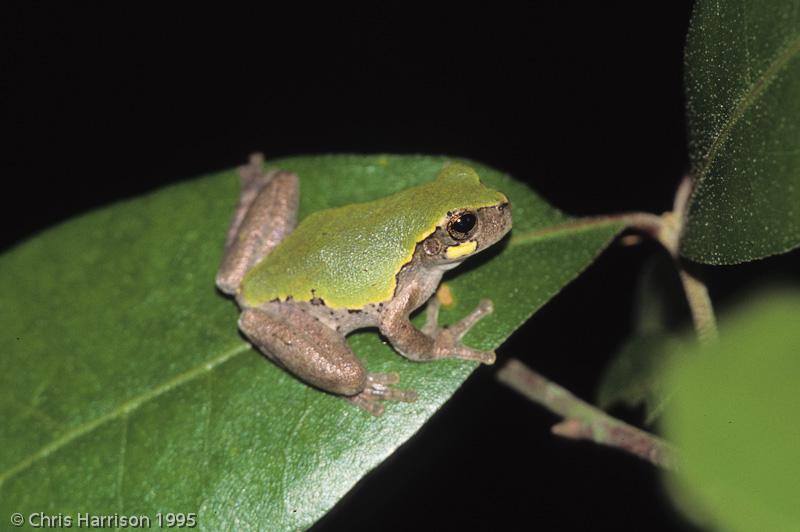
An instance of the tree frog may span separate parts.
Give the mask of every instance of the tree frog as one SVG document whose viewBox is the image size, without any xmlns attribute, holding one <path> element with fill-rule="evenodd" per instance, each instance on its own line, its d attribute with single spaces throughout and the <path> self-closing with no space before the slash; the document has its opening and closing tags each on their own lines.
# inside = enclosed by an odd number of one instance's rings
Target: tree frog
<svg viewBox="0 0 800 532">
<path fill-rule="evenodd" d="M 496 354 L 469 348 L 460 341 L 473 325 L 494 309 L 487 299 L 458 323 L 444 328 L 437 326 L 439 300 L 434 296 L 444 272 L 499 241 L 512 227 L 511 209 L 506 195 L 482 185 L 476 170 L 462 163 L 447 163 L 434 180 L 378 200 L 319 211 L 297 224 L 299 176 L 283 170 L 264 171 L 263 157 L 256 153 L 240 171 L 243 189 L 226 240 L 223 260 L 215 280 L 222 293 L 233 295 L 242 311 L 238 324 L 245 337 L 266 356 L 308 384 L 346 399 L 376 416 L 383 412 L 382 400 L 414 401 L 417 393 L 393 387 L 399 382 L 398 374 L 369 373 L 344 340 L 352 330 L 376 326 L 398 353 L 414 362 L 456 357 L 492 365 Z M 420 331 L 409 321 L 409 315 L 428 301 L 426 323 Z"/>
</svg>

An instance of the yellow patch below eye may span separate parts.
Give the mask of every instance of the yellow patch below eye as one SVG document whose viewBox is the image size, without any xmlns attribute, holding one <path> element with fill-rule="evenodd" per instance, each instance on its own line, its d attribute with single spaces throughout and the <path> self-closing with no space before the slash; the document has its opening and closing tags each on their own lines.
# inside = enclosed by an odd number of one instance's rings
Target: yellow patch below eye
<svg viewBox="0 0 800 532">
<path fill-rule="evenodd" d="M 477 246 L 477 241 L 470 241 L 458 245 L 450 246 L 446 251 L 446 257 L 449 259 L 456 259 L 474 252 Z"/>
</svg>

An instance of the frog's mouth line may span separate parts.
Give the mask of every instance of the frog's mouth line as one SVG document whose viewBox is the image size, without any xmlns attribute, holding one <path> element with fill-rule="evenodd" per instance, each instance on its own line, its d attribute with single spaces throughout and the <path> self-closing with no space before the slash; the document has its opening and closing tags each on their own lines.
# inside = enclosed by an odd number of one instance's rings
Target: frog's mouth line
<svg viewBox="0 0 800 532">
<path fill-rule="evenodd" d="M 477 243 L 474 239 L 466 242 L 448 247 L 445 253 L 446 258 L 451 260 L 460 258 L 464 256 L 468 255 L 472 253 L 477 249 Z"/>
</svg>

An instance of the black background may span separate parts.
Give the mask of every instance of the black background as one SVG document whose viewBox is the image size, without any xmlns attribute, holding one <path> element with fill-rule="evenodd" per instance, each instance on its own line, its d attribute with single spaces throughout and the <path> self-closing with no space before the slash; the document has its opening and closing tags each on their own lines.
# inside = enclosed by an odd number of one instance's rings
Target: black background
<svg viewBox="0 0 800 532">
<path fill-rule="evenodd" d="M 576 216 L 638 209 L 659 213 L 670 208 L 672 192 L 688 166 L 682 85 L 682 58 L 691 5 L 689 1 L 650 3 L 532 3 L 510 10 L 459 7 L 458 11 L 435 11 L 430 8 L 340 7 L 332 12 L 310 4 L 291 14 L 267 9 L 223 13 L 194 6 L 188 11 L 137 13 L 125 8 L 3 5 L 1 84 L 4 137 L 2 151 L 3 213 L 2 250 L 73 215 L 175 182 L 243 163 L 250 151 L 261 150 L 269 157 L 326 152 L 387 152 L 447 154 L 481 160 L 527 182 L 554 205 Z M 555 418 L 494 382 L 496 367 L 479 369 L 450 402 L 379 470 L 369 475 L 318 526 L 318 530 L 449 528 L 672 530 L 685 527 L 661 491 L 657 470 L 635 458 L 588 444 L 560 441 L 547 432 Z M 589 270 L 554 299 L 505 345 L 498 358 L 517 356 L 585 398 L 592 398 L 600 371 L 629 332 L 633 286 L 644 259 L 660 250 L 648 243 L 637 247 L 612 246 Z M 722 300 L 770 268 L 788 269 L 786 260 L 772 259 L 759 265 L 728 269 L 715 275 L 711 293 Z M 639 412 L 617 412 L 637 421 Z"/>
</svg>

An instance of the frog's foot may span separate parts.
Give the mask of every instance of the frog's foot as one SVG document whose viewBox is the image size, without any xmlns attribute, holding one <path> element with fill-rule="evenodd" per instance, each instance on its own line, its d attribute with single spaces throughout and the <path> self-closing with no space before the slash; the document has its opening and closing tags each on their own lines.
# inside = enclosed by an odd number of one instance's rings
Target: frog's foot
<svg viewBox="0 0 800 532">
<path fill-rule="evenodd" d="M 241 166 L 237 169 L 243 184 L 245 187 L 258 180 L 264 178 L 264 156 L 260 153 L 252 153 L 249 157 L 247 164 Z"/>
<path fill-rule="evenodd" d="M 240 200 L 235 216 L 235 220 L 234 225 L 239 226 L 258 195 L 266 186 L 282 172 L 276 169 L 265 171 L 264 167 L 265 161 L 263 154 L 259 153 L 254 153 L 250 155 L 247 164 L 239 166 L 237 170 L 239 174 L 241 183 Z"/>
<path fill-rule="evenodd" d="M 265 172 L 263 156 L 253 153 L 248 164 L 239 168 L 241 187 L 239 201 L 226 237 L 223 260 L 216 277 L 216 284 L 222 292 L 231 295 L 236 295 L 246 273 L 257 263 L 271 252 L 296 226 L 299 191 L 299 179 L 295 174 L 275 169 Z"/>
<path fill-rule="evenodd" d="M 476 323 L 489 314 L 493 312 L 494 308 L 490 300 L 481 300 L 477 307 L 468 315 L 457 323 L 440 329 L 437 324 L 440 303 L 437 297 L 433 297 L 429 302 L 426 311 L 426 324 L 421 331 L 434 339 L 434 347 L 433 358 L 455 358 L 478 361 L 487 364 L 493 364 L 497 358 L 493 351 L 482 351 L 462 345 L 462 339 Z"/>
<path fill-rule="evenodd" d="M 380 416 L 384 410 L 383 401 L 393 401 L 414 402 L 418 396 L 414 390 L 404 390 L 393 388 L 392 385 L 396 384 L 400 381 L 399 374 L 394 373 L 368 373 L 365 389 L 353 396 L 347 398 L 347 400 L 359 407 L 376 416 Z"/>
</svg>

